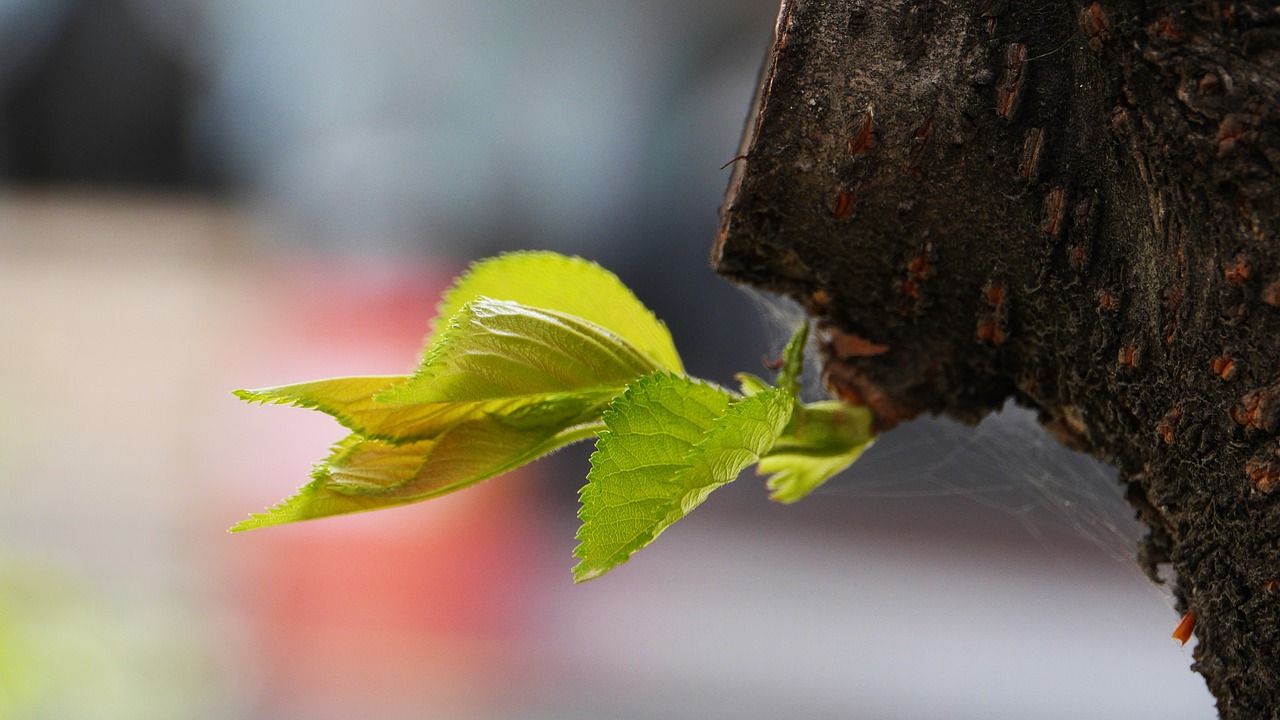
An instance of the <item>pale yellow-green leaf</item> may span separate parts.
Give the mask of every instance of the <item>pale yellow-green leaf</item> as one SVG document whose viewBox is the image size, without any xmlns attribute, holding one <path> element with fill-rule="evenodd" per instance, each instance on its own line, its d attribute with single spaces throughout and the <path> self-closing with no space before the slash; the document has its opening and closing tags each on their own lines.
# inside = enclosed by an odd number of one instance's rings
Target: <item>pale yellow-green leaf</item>
<svg viewBox="0 0 1280 720">
<path fill-rule="evenodd" d="M 442 300 L 428 344 L 427 352 L 446 332 L 450 321 L 466 304 L 481 297 L 509 301 L 579 317 L 602 327 L 622 338 L 667 370 L 683 374 L 683 367 L 667 327 L 654 316 L 614 274 L 587 260 L 545 251 L 525 251 L 509 253 L 477 262 L 458 279 Z"/>
<path fill-rule="evenodd" d="M 619 393 L 628 383 L 659 368 L 655 361 L 622 338 L 603 327 L 574 316 L 516 303 L 483 298 L 470 301 L 455 315 L 448 329 L 429 351 L 417 373 L 406 383 L 383 390 L 374 399 L 379 402 L 406 403 L 473 402 L 594 391 Z"/>
<path fill-rule="evenodd" d="M 505 417 L 510 424 L 568 426 L 594 419 L 606 401 L 622 392 L 627 383 L 656 369 L 652 361 L 626 342 L 594 324 L 578 318 L 509 302 L 479 299 L 465 305 L 416 375 L 338 378 L 264 389 L 236 391 L 239 397 L 254 402 L 290 404 L 323 411 L 363 437 L 399 443 L 432 438 L 461 423 L 493 415 Z"/>
<path fill-rule="evenodd" d="M 346 377 L 254 390 L 239 390 L 234 393 L 245 401 L 269 404 L 285 404 L 318 410 L 334 417 L 341 425 L 366 438 L 401 443 L 433 438 L 460 423 L 493 415 L 506 417 L 511 424 L 547 425 L 554 424 L 565 426 L 583 422 L 599 413 L 608 400 L 621 392 L 621 387 L 592 389 L 577 392 L 551 393 L 462 402 L 389 403 L 375 401 L 374 394 L 407 381 L 409 376 L 376 376 L 372 377 Z"/>
<path fill-rule="evenodd" d="M 515 427 L 494 416 L 465 423 L 434 439 L 396 445 L 351 435 L 339 443 L 327 459 L 315 467 L 311 481 L 294 495 L 264 513 L 254 515 L 232 528 L 234 532 L 318 518 L 393 507 L 436 497 L 496 477 L 573 442 L 593 436 L 601 427 L 588 425 L 560 429 L 544 427 Z"/>
</svg>

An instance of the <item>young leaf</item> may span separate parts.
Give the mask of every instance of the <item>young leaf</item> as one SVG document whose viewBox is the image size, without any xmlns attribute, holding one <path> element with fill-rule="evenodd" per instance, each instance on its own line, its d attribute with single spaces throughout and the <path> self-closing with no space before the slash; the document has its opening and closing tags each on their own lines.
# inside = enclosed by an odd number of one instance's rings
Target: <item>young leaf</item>
<svg viewBox="0 0 1280 720">
<path fill-rule="evenodd" d="M 606 389 L 619 393 L 629 382 L 662 367 L 624 339 L 595 324 L 570 315 L 511 302 L 481 298 L 467 303 L 453 318 L 448 329 L 431 348 L 417 373 L 407 383 L 386 389 L 375 396 L 377 403 L 462 403 Z"/>
<path fill-rule="evenodd" d="M 325 411 L 356 432 L 313 472 L 313 480 L 286 502 L 237 526 L 237 530 L 398 505 L 440 495 L 494 477 L 571 442 L 593 435 L 604 406 L 633 380 L 657 369 L 654 363 L 623 340 L 592 323 L 574 317 L 508 302 L 478 299 L 463 306 L 416 376 L 401 384 L 398 377 L 346 378 L 238 393 L 242 398 L 264 402 L 292 403 Z"/>
<path fill-rule="evenodd" d="M 795 397 L 799 395 L 800 385 L 800 377 L 803 371 L 804 363 L 804 352 L 809 334 L 809 325 L 807 321 L 801 324 L 784 349 L 783 356 L 783 364 L 777 380 L 777 386 Z"/>
<path fill-rule="evenodd" d="M 375 398 L 378 392 L 406 381 L 407 376 L 337 378 L 256 390 L 237 390 L 233 394 L 249 402 L 284 404 L 318 410 L 335 418 L 341 425 L 366 438 L 397 444 L 433 438 L 461 423 L 489 416 L 504 417 L 509 424 L 570 426 L 596 418 L 609 400 L 622 392 L 623 385 L 570 392 L 497 398 L 483 401 L 420 403 L 407 404 L 378 402 Z"/>
<path fill-rule="evenodd" d="M 773 500 L 785 503 L 794 503 L 855 461 L 872 443 L 871 413 L 867 407 L 849 405 L 836 401 L 826 401 L 799 406 L 795 411 L 788 426 L 769 452 L 759 460 L 758 473 L 772 475 L 767 482 Z"/>
<path fill-rule="evenodd" d="M 447 333 L 449 320 L 468 303 L 481 297 L 514 302 L 579 317 L 602 327 L 621 337 L 658 363 L 661 368 L 683 374 L 683 367 L 667 327 L 653 315 L 614 274 L 587 260 L 543 251 L 526 251 L 510 253 L 477 262 L 448 291 L 439 307 L 435 326 L 428 340 L 428 350 Z"/>
<path fill-rule="evenodd" d="M 504 473 L 573 442 L 593 436 L 600 428 L 597 424 L 569 428 L 513 426 L 494 416 L 461 424 L 436 439 L 396 445 L 351 435 L 336 445 L 330 456 L 312 471 L 312 480 L 293 496 L 264 513 L 255 515 L 233 527 L 233 532 L 329 516 L 394 507 L 450 493 Z"/>
<path fill-rule="evenodd" d="M 434 438 L 458 424 L 492 415 L 505 416 L 512 424 L 557 424 L 562 428 L 596 418 L 601 405 L 622 392 L 629 382 L 656 369 L 655 364 L 624 341 L 593 324 L 572 317 L 505 302 L 479 299 L 463 307 L 415 377 L 399 376 L 339 378 L 265 389 L 236 391 L 237 396 L 252 402 L 291 404 L 326 412 L 347 428 L 367 438 L 399 443 Z"/>
<path fill-rule="evenodd" d="M 787 424 L 795 402 L 791 394 L 772 388 L 734 402 L 727 392 L 690 379 L 659 373 L 640 379 L 610 405 L 603 418 L 607 431 L 600 435 L 586 487 L 582 491 L 580 543 L 574 554 L 581 560 L 573 571 L 577 582 L 595 578 L 624 561 L 699 504 L 713 490 L 735 479 L 739 472 L 768 451 Z"/>
</svg>

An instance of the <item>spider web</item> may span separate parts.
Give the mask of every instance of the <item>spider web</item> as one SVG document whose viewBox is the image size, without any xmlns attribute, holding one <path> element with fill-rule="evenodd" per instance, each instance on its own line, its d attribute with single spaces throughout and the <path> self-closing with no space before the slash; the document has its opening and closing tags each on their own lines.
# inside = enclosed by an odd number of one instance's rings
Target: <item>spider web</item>
<svg viewBox="0 0 1280 720">
<path fill-rule="evenodd" d="M 1033 411 L 1016 406 L 1011 400 L 1002 410 L 987 417 L 976 426 L 966 426 L 944 418 L 923 418 L 903 425 L 881 436 L 873 447 L 847 471 L 817 490 L 815 494 L 856 498 L 935 498 L 952 496 L 1014 519 L 1038 542 L 1048 542 L 1064 528 L 1118 561 L 1134 562 L 1142 528 L 1124 498 L 1115 469 L 1084 454 L 1065 449 L 1040 426 Z M 745 292 L 759 309 L 772 346 L 780 346 L 806 315 L 794 301 L 749 290 Z M 805 395 L 813 399 L 826 396 L 820 385 L 817 352 L 807 353 Z"/>
</svg>

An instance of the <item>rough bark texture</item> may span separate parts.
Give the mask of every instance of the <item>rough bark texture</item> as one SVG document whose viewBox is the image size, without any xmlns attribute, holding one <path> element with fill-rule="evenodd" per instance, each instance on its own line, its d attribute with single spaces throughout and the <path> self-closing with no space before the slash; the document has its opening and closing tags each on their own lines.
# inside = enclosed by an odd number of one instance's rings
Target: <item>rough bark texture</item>
<svg viewBox="0 0 1280 720">
<path fill-rule="evenodd" d="M 792 295 L 821 320 L 828 385 L 839 397 L 871 405 L 882 429 L 925 412 L 975 421 L 1010 398 L 1035 409 L 1059 438 L 1118 466 L 1131 503 L 1150 530 L 1139 557 L 1152 580 L 1172 583 L 1181 610 L 1195 612 L 1196 660 L 1224 718 L 1280 718 L 1280 286 L 1280 11 L 1274 2 L 1074 0 L 786 0 L 723 212 L 713 262 L 726 277 Z"/>
</svg>

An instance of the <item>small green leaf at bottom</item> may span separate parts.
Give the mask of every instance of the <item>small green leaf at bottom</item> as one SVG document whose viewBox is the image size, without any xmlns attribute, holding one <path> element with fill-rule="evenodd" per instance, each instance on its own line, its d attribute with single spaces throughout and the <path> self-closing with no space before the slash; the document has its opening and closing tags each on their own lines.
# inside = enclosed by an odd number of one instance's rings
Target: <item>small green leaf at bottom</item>
<svg viewBox="0 0 1280 720">
<path fill-rule="evenodd" d="M 788 423 L 795 404 L 793 396 L 775 387 L 736 401 L 728 392 L 688 378 L 659 373 L 640 379 L 610 405 L 603 418 L 607 430 L 601 434 L 581 500 L 581 527 L 575 556 L 581 560 L 574 570 L 575 582 L 596 578 L 624 561 L 701 503 L 713 490 L 735 479 L 741 470 L 754 463 L 771 448 Z"/>
<path fill-rule="evenodd" d="M 450 493 L 505 473 L 571 443 L 591 437 L 601 429 L 597 423 L 570 427 L 514 425 L 497 416 L 461 424 L 435 439 L 398 445 L 351 435 L 336 445 L 330 456 L 313 469 L 312 480 L 291 497 L 266 512 L 254 515 L 231 528 L 235 532 L 317 518 L 399 506 Z"/>
<path fill-rule="evenodd" d="M 871 413 L 868 407 L 851 405 L 837 401 L 825 401 L 798 406 L 782 436 L 758 463 L 759 474 L 771 475 L 767 483 L 773 500 L 785 503 L 792 503 L 802 498 L 851 464 L 870 446 L 874 439 L 871 422 Z"/>
</svg>

